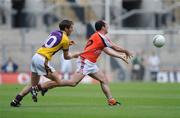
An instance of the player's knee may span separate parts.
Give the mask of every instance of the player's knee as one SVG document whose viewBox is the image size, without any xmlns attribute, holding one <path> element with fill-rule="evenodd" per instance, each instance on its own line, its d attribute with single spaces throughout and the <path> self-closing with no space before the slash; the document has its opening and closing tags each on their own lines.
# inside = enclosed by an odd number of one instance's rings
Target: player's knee
<svg viewBox="0 0 180 118">
<path fill-rule="evenodd" d="M 101 83 L 106 84 L 108 84 L 109 83 L 107 79 L 103 79 L 102 81 L 101 79 Z"/>
<path fill-rule="evenodd" d="M 75 87 L 78 83 L 79 82 L 76 82 L 72 81 L 70 85 L 71 87 Z"/>
<path fill-rule="evenodd" d="M 75 87 L 77 84 L 78 83 L 73 83 L 72 82 L 71 87 Z"/>
<path fill-rule="evenodd" d="M 59 81 L 55 81 L 57 82 L 53 85 L 56 87 L 61 86 L 61 82 Z"/>
</svg>

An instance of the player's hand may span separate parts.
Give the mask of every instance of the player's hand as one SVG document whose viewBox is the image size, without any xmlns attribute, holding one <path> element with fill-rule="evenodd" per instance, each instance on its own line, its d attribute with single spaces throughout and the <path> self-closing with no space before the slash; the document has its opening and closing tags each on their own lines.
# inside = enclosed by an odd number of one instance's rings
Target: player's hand
<svg viewBox="0 0 180 118">
<path fill-rule="evenodd" d="M 119 54 L 121 55 L 121 59 L 126 63 L 129 64 L 129 60 L 127 59 L 129 59 L 126 54 Z"/>
<path fill-rule="evenodd" d="M 126 55 L 126 59 L 131 59 L 133 56 L 134 55 L 130 52 L 126 50 L 125 53 Z"/>
<path fill-rule="evenodd" d="M 70 40 L 69 43 L 70 46 L 76 44 L 75 41 Z"/>
<path fill-rule="evenodd" d="M 128 59 L 124 58 L 121 59 L 126 63 L 129 64 L 129 63 Z"/>
</svg>

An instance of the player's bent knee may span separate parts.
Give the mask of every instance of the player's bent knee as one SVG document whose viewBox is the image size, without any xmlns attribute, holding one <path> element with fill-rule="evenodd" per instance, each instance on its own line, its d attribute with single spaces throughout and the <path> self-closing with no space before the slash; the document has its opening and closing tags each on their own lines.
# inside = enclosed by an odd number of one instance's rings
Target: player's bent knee
<svg viewBox="0 0 180 118">
<path fill-rule="evenodd" d="M 70 86 L 73 87 L 74 87 L 79 83 L 77 82 L 71 82 Z"/>
<path fill-rule="evenodd" d="M 109 80 L 103 79 L 105 80 L 101 80 L 101 83 L 106 84 L 110 83 L 107 81 Z"/>
<path fill-rule="evenodd" d="M 53 85 L 56 87 L 61 86 L 61 82 L 59 81 L 55 81 L 55 83 Z"/>
<path fill-rule="evenodd" d="M 71 87 L 75 87 L 77 84 L 76 83 L 72 83 L 71 86 Z"/>
</svg>

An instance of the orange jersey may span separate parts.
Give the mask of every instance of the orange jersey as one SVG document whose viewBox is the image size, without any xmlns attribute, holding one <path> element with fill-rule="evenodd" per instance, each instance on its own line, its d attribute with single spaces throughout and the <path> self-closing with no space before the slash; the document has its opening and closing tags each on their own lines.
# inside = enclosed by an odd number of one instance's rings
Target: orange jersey
<svg viewBox="0 0 180 118">
<path fill-rule="evenodd" d="M 84 53 L 80 55 L 82 58 L 87 59 L 92 62 L 94 63 L 98 60 L 97 59 L 100 55 L 102 51 L 105 47 L 111 47 L 111 41 L 106 37 L 98 32 L 95 32 L 89 39 L 84 49 Z"/>
</svg>

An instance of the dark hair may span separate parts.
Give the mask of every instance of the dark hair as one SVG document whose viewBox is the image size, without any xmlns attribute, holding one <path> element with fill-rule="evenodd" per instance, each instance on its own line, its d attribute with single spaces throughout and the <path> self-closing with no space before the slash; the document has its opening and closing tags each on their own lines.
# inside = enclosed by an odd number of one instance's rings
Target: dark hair
<svg viewBox="0 0 180 118">
<path fill-rule="evenodd" d="M 68 20 L 64 20 L 60 22 L 59 25 L 60 30 L 63 30 L 64 32 L 65 28 L 68 28 L 69 29 L 72 24 L 73 26 L 73 21 Z"/>
<path fill-rule="evenodd" d="M 97 31 L 101 30 L 104 25 L 105 28 L 105 22 L 102 20 L 100 20 L 95 23 L 95 27 L 96 31 Z"/>
</svg>

